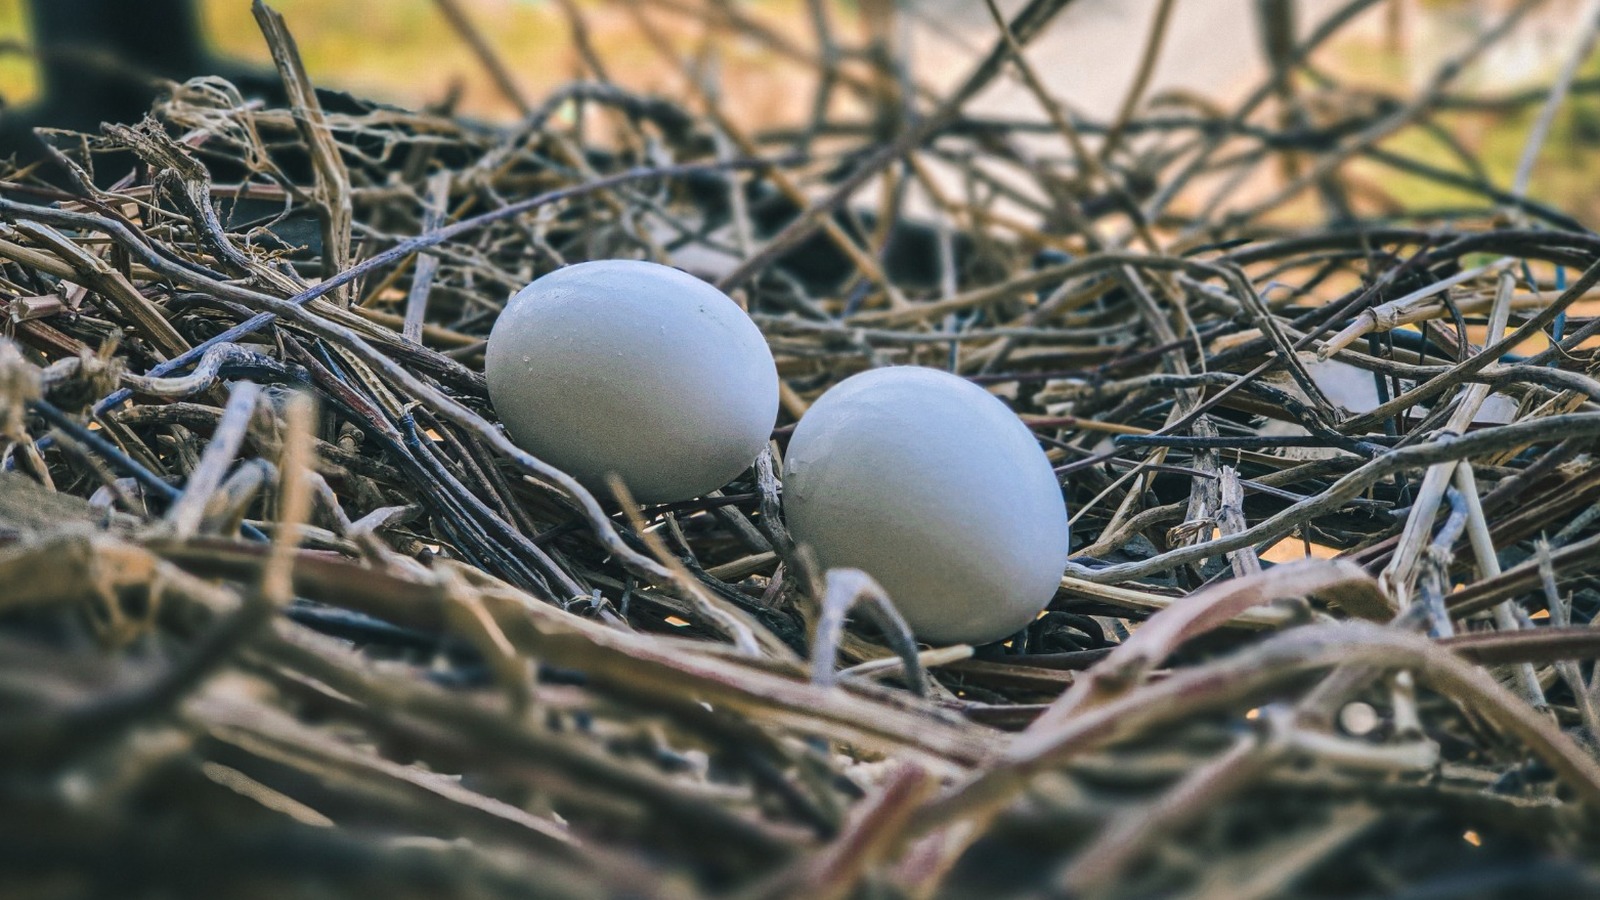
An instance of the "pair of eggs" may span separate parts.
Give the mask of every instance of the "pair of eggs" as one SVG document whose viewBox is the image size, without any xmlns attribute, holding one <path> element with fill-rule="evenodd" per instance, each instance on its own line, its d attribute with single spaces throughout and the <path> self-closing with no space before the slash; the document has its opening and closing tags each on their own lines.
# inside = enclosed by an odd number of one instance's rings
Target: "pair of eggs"
<svg viewBox="0 0 1600 900">
<path fill-rule="evenodd" d="M 1068 555 L 1067 514 L 1052 467 L 1027 427 L 999 400 L 962 378 L 934 369 L 892 366 L 851 376 L 827 392 L 805 414 L 792 433 L 784 466 L 784 514 L 795 541 L 810 546 L 824 567 L 859 567 L 879 581 L 919 639 L 933 643 L 984 643 L 1006 638 L 1031 622 L 1052 598 Z M 698 496 L 722 486 L 750 466 L 768 441 L 778 413 L 779 377 L 764 336 L 742 309 L 717 288 L 679 270 L 648 262 L 609 259 L 568 266 L 537 279 L 511 298 L 487 343 L 485 371 L 491 399 L 510 436 L 521 446 L 599 492 L 615 472 L 641 502 L 669 502 Z"/>
</svg>

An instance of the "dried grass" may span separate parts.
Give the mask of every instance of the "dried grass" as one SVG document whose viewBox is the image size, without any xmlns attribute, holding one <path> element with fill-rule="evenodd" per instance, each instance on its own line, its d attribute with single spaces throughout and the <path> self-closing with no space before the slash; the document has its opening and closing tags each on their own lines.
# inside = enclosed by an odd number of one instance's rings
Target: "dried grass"
<svg viewBox="0 0 1600 900">
<path fill-rule="evenodd" d="M 1382 145 L 1464 103 L 1447 69 L 1414 96 L 1364 101 L 1333 125 L 1309 125 L 1291 74 L 1368 2 L 1357 2 L 1279 53 L 1277 75 L 1238 110 L 1151 111 L 1134 88 L 1117 122 L 1085 122 L 1046 97 L 1043 123 L 982 121 L 968 105 L 1066 3 L 1034 0 L 958 91 L 903 116 L 916 91 L 879 55 L 849 53 L 819 12 L 816 63 L 819 116 L 797 134 L 743 134 L 709 89 L 688 108 L 600 83 L 573 84 L 508 130 L 312 92 L 280 19 L 256 7 L 293 105 L 262 109 L 213 79 L 177 86 L 144 123 L 51 138 L 69 189 L 14 171 L 0 190 L 0 300 L 12 341 L 0 344 L 0 806 L 0 891 L 13 896 L 993 896 L 1008 895 L 1248 897 L 1577 891 L 1600 880 L 1588 862 L 1600 803 L 1593 620 L 1600 416 L 1586 307 L 1600 274 L 1600 238 L 1540 204 Z M 897 362 L 952 367 L 1011 399 L 1058 461 L 1075 518 L 1075 559 L 1048 614 L 1003 647 L 908 647 L 869 582 L 817 569 L 785 534 L 772 458 L 712 497 L 643 510 L 620 507 L 511 445 L 496 427 L 480 371 L 482 339 L 509 293 L 562 261 L 639 255 L 700 268 L 737 294 L 769 336 L 786 384 L 777 446 L 812 397 L 853 370 Z M 1473 190 L 1483 205 L 1447 215 L 1373 211 L 1347 163 L 1373 158 Z M 724 2 L 707 3 L 705 26 L 778 42 Z M 1327 220 L 1287 230 L 1277 214 L 1310 191 L 1330 210 Z M 866 127 L 829 118 L 834 89 L 878 103 Z M 1494 103 L 1556 106 L 1575 84 L 1572 65 L 1553 89 Z M 1229 187 L 1282 165 L 1286 181 L 1251 200 Z M 1288 542 L 1314 543 L 1339 558 L 1271 564 Z M 1453 64 L 1463 65 L 1515 25 L 1522 3 Z M 933 200 L 921 224 L 899 211 L 911 193 Z M 870 185 L 886 199 L 869 217 L 852 200 Z M 851 606 L 889 628 L 842 627 Z M 584 142 L 592 120 L 618 136 L 602 147 Z M 642 27 L 682 7 L 636 6 Z"/>
</svg>

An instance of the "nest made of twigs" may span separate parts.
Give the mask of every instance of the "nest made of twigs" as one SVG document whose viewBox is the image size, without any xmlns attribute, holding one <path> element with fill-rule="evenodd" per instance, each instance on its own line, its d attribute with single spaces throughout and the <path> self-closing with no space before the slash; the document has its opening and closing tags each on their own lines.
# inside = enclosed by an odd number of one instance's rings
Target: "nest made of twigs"
<svg viewBox="0 0 1600 900">
<path fill-rule="evenodd" d="M 1564 895 L 1600 881 L 1587 859 L 1600 793 L 1594 677 L 1599 416 L 1585 306 L 1600 275 L 1600 237 L 1521 195 L 1378 148 L 1380 139 L 1469 100 L 1440 79 L 1422 97 L 1353 105 L 1352 119 L 1323 128 L 1262 126 L 1277 80 L 1235 112 L 1084 122 L 1047 103 L 1047 124 L 975 119 L 962 109 L 1064 3 L 1032 4 L 958 92 L 888 135 L 821 117 L 797 133 L 744 136 L 728 119 L 602 84 L 573 84 L 510 128 L 313 92 L 278 18 L 257 8 L 292 104 L 263 109 L 215 78 L 178 85 L 145 122 L 48 137 L 54 160 L 14 172 L 0 191 L 0 428 L 0 860 L 0 891 L 31 896 L 675 896 L 1028 895 L 1254 897 L 1375 893 Z M 921 648 L 864 620 L 840 632 L 862 585 L 817 570 L 785 534 L 773 456 L 711 497 L 640 510 L 594 494 L 510 444 L 496 425 L 481 376 L 483 340 L 507 296 L 561 263 L 615 255 L 675 262 L 732 290 L 768 336 L 785 384 L 775 452 L 810 400 L 848 373 L 885 363 L 944 366 L 994 389 L 1031 425 L 1058 465 L 1074 521 L 1074 560 L 1047 614 L 1002 646 Z M 1349 198 L 1340 165 L 1367 154 L 1476 192 L 1484 206 L 1437 215 L 1370 213 Z M 912 182 L 936 201 L 924 217 L 855 204 L 858 187 Z M 1216 189 L 1292 156 L 1299 176 L 1230 206 Z M 1272 215 L 1307 188 L 1339 200 L 1329 221 L 1285 229 Z M 1026 139 L 1052 129 L 1094 159 L 1037 155 Z M 1567 83 L 1501 104 L 1558 104 Z M 616 139 L 585 141 L 589 117 L 603 117 Z M 966 194 L 949 192 L 936 167 L 959 169 Z"/>
</svg>

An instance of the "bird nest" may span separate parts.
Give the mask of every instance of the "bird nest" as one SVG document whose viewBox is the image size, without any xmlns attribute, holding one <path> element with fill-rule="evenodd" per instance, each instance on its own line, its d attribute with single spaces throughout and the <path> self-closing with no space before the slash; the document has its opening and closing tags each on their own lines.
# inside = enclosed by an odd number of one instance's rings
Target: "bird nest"
<svg viewBox="0 0 1600 900">
<path fill-rule="evenodd" d="M 902 116 L 915 94 L 877 57 L 819 56 L 822 88 L 875 97 L 877 116 L 771 134 L 744 133 L 707 93 L 689 108 L 601 83 L 574 83 L 505 128 L 313 91 L 279 19 L 259 9 L 290 103 L 263 107 L 214 78 L 177 85 L 146 120 L 85 135 L 46 133 L 49 162 L 11 172 L 0 195 L 0 428 L 0 859 L 0 889 L 11 896 L 1005 896 L 1565 895 L 1600 883 L 1587 858 L 1600 808 L 1595 675 L 1600 416 L 1586 308 L 1600 275 L 1600 237 L 1478 172 L 1405 155 L 1386 140 L 1466 108 L 1553 113 L 1575 84 L 1491 99 L 1457 92 L 1451 77 L 1506 29 L 1495 25 L 1414 97 L 1357 97 L 1330 121 L 1267 112 L 1298 107 L 1287 77 L 1340 28 L 1338 16 L 1283 52 L 1279 76 L 1234 109 L 1129 107 L 1116 122 L 1083 120 L 1043 97 L 1040 121 L 981 119 L 967 101 L 1006 72 L 1039 83 L 1014 54 L 1064 3 L 1032 3 L 959 87 Z M 785 532 L 774 462 L 810 400 L 851 372 L 892 363 L 958 371 L 1007 400 L 1051 453 L 1073 514 L 1073 560 L 1046 614 L 1003 645 L 928 647 L 851 617 L 860 585 L 819 570 Z M 767 334 L 784 383 L 774 450 L 721 492 L 645 509 L 593 494 L 507 441 L 480 374 L 485 336 L 508 295 L 556 265 L 597 257 L 656 258 L 719 281 Z M 1471 197 L 1453 211 L 1385 209 L 1350 171 L 1378 163 Z M 719 4 L 715 27 L 778 40 Z M 1309 194 L 1322 212 L 1281 213 Z"/>
</svg>

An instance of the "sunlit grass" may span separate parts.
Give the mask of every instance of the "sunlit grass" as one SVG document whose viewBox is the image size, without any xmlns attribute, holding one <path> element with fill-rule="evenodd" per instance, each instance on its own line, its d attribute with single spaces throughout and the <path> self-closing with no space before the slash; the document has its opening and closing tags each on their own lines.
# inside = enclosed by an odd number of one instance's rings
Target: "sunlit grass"
<svg viewBox="0 0 1600 900">
<path fill-rule="evenodd" d="M 435 103 L 459 89 L 458 113 L 504 120 L 516 116 L 515 106 L 495 88 L 479 60 L 451 28 L 431 0 L 341 0 L 338 4 L 308 0 L 280 0 L 276 5 L 294 33 L 310 74 L 318 83 L 411 106 Z M 534 102 L 561 83 L 590 76 L 571 38 L 569 25 L 555 4 L 528 0 L 471 0 L 462 5 L 504 61 L 525 97 Z M 665 61 L 622 3 L 583 3 L 597 54 L 618 83 L 646 93 L 682 95 L 684 86 L 675 66 Z M 775 114 L 803 109 L 803 92 L 794 91 L 795 71 L 756 42 L 718 39 L 708 44 L 716 51 L 722 91 L 745 111 L 744 119 L 769 123 Z M 266 64 L 268 55 L 245 0 L 202 0 L 207 32 L 222 54 Z M 701 28 L 679 16 L 647 13 L 672 43 L 675 54 L 688 59 L 701 49 Z M 763 0 L 753 12 L 781 23 L 802 22 L 798 0 Z"/>
<path fill-rule="evenodd" d="M 494 89 L 468 47 L 451 31 L 432 0 L 341 0 L 337 2 L 281 0 L 274 6 L 284 15 L 314 80 L 367 96 L 413 105 L 438 102 L 459 86 L 461 112 L 498 118 L 514 115 L 514 107 Z M 499 50 L 526 92 L 577 76 L 567 28 L 550 4 L 513 0 L 477 0 L 465 6 Z M 266 65 L 270 59 L 247 3 L 242 0 L 202 0 L 205 30 L 221 54 Z"/>
<path fill-rule="evenodd" d="M 515 106 L 495 88 L 469 47 L 452 31 L 432 0 L 277 0 L 271 5 L 283 14 L 293 32 L 312 78 L 319 84 L 410 106 L 436 103 L 458 92 L 455 110 L 463 115 L 502 120 L 516 116 Z M 503 59 L 525 97 L 535 102 L 558 84 L 589 76 L 573 43 L 567 23 L 555 5 L 537 0 L 465 0 L 463 6 Z M 687 60 L 709 47 L 715 52 L 722 92 L 747 121 L 769 124 L 804 108 L 804 92 L 795 90 L 797 67 L 781 61 L 756 41 L 703 39 L 703 29 L 683 17 L 654 13 L 650 17 L 672 43 L 674 52 Z M 596 50 L 617 83 L 648 93 L 683 96 L 685 87 L 678 73 L 642 35 L 632 14 L 619 3 L 585 2 Z M 266 66 L 271 62 L 246 0 L 199 0 L 205 33 L 219 55 Z M 22 50 L 31 43 L 26 20 L 27 0 L 0 0 L 0 40 L 13 50 L 0 55 L 0 98 L 8 105 L 23 105 L 37 94 L 35 66 Z M 803 20 L 801 0 L 767 0 L 744 8 L 804 45 L 806 33 L 792 26 Z"/>
<path fill-rule="evenodd" d="M 26 0 L 0 0 L 0 44 L 6 45 L 7 51 L 0 54 L 0 99 L 7 105 L 20 105 L 32 99 L 39 89 L 36 70 L 31 60 L 19 50 L 29 43 L 27 24 Z"/>
<path fill-rule="evenodd" d="M 1528 186 L 1528 196 L 1589 222 L 1600 212 L 1600 191 L 1590 171 L 1593 150 L 1600 138 L 1600 99 L 1591 93 L 1568 96 L 1542 146 Z M 1529 135 L 1543 104 L 1537 101 L 1514 111 L 1458 111 L 1440 114 L 1433 120 L 1471 152 L 1489 182 L 1498 189 L 1510 190 Z M 1412 210 L 1485 205 L 1482 196 L 1374 163 L 1354 163 L 1351 170 L 1371 179 L 1387 194 Z M 1340 72 L 1355 83 L 1388 93 L 1405 95 L 1418 73 L 1408 73 L 1405 59 L 1373 42 L 1342 41 L 1337 51 Z M 1409 128 L 1380 144 L 1383 148 L 1460 174 L 1467 170 L 1455 152 L 1423 128 Z M 1470 93 L 1490 96 L 1536 85 L 1503 80 L 1499 71 L 1477 69 L 1458 86 Z M 1580 81 L 1600 76 L 1600 57 L 1592 57 L 1579 74 Z M 1563 48 L 1550 56 L 1538 78 L 1554 78 Z M 1433 15 L 1461 15 L 1461 10 L 1442 2 L 1429 4 Z"/>
<path fill-rule="evenodd" d="M 455 95 L 457 113 L 496 121 L 515 117 L 515 105 L 496 88 L 471 50 L 450 28 L 432 0 L 275 0 L 296 37 L 310 73 L 317 83 L 409 106 L 432 104 Z M 809 75 L 799 65 L 781 60 L 755 40 L 707 39 L 700 24 L 646 4 L 639 8 L 668 38 L 677 57 L 688 59 L 712 50 L 724 104 L 732 120 L 751 127 L 796 120 L 807 112 Z M 558 5 L 542 0 L 463 0 L 463 6 L 505 61 L 523 95 L 534 103 L 557 85 L 588 76 Z M 1600 215 L 1600 191 L 1588 170 L 1593 147 L 1600 141 L 1600 97 L 1570 97 L 1540 155 L 1529 195 L 1588 221 Z M 687 100 L 691 95 L 677 66 L 664 59 L 626 4 L 582 0 L 596 48 L 612 79 L 637 91 Z M 1494 185 L 1508 189 L 1538 107 L 1534 105 L 1516 113 L 1452 113 L 1439 120 L 1474 152 Z M 1318 59 L 1353 85 L 1404 96 L 1415 77 L 1404 54 L 1371 31 L 1339 39 Z M 1483 205 L 1473 194 L 1369 162 L 1355 160 L 1347 170 L 1371 192 L 1410 210 Z M 12 107 L 28 102 L 39 89 L 33 64 L 21 49 L 28 44 L 27 0 L 0 0 L 0 67 L 0 99 Z M 267 66 L 269 57 L 246 0 L 199 0 L 206 32 L 219 55 Z M 737 6 L 803 46 L 810 40 L 802 0 L 760 0 Z M 1459 172 L 1460 164 L 1436 137 L 1412 127 L 1384 142 L 1385 148 Z M 1285 225 L 1318 215 L 1316 198 L 1308 194 L 1273 216 Z M 839 21 L 846 32 L 852 31 L 854 3 L 840 3 Z M 1585 77 L 1600 76 L 1600 60 L 1586 66 Z M 1448 15 L 1442 4 L 1429 15 Z"/>
</svg>

